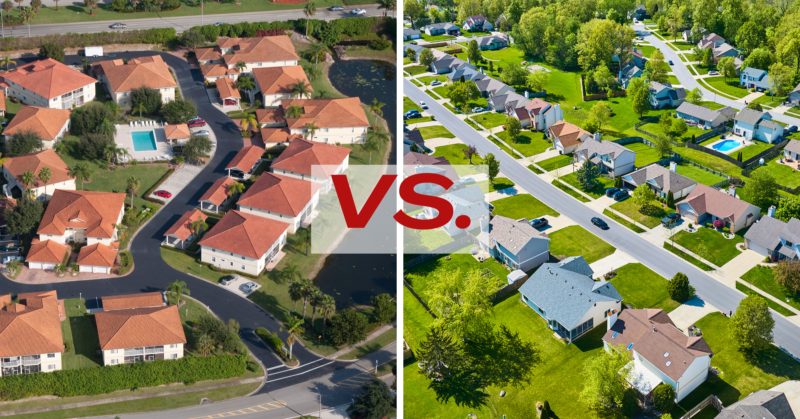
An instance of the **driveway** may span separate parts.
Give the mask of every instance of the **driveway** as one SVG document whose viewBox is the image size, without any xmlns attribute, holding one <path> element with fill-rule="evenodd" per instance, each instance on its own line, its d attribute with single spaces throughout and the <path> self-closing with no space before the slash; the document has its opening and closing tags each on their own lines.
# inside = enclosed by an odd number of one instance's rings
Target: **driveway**
<svg viewBox="0 0 800 419">
<path fill-rule="evenodd" d="M 148 197 L 161 200 L 167 203 L 171 203 L 185 187 L 192 182 L 197 175 L 204 169 L 204 166 L 193 164 L 189 164 L 185 163 L 178 168 L 170 177 L 161 184 L 157 190 L 164 190 L 172 193 L 172 197 L 168 198 L 162 197 L 155 195 L 156 190 Z"/>
<path fill-rule="evenodd" d="M 687 332 L 688 328 L 703 317 L 713 312 L 719 312 L 720 310 L 697 297 L 694 297 L 688 301 L 669 313 L 669 315 L 677 327 L 685 333 Z"/>
<path fill-rule="evenodd" d="M 594 272 L 594 277 L 599 278 L 606 273 L 610 272 L 630 263 L 639 263 L 636 259 L 623 251 L 617 249 L 614 253 L 604 258 L 594 262 L 590 266 Z"/>
<path fill-rule="evenodd" d="M 765 256 L 749 249 L 742 252 L 723 266 L 720 268 L 720 273 L 725 284 L 731 287 L 735 288 L 736 280 L 741 277 L 747 272 L 765 260 Z"/>
</svg>

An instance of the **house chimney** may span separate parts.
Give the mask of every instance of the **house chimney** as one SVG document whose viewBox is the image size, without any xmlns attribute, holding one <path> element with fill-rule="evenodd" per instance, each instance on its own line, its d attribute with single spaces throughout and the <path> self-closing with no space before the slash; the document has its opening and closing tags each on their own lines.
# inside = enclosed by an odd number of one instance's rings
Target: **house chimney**
<svg viewBox="0 0 800 419">
<path fill-rule="evenodd" d="M 607 330 L 610 330 L 613 326 L 617 320 L 618 316 L 617 312 L 613 314 L 609 315 L 607 319 Z"/>
<path fill-rule="evenodd" d="M 777 208 L 773 205 L 768 208 L 768 213 L 766 214 L 770 217 L 774 218 L 776 209 Z"/>
<path fill-rule="evenodd" d="M 673 161 L 670 162 L 670 168 L 669 166 L 670 171 L 677 173 L 677 162 Z"/>
<path fill-rule="evenodd" d="M 489 233 L 489 224 L 490 220 L 488 215 L 483 215 L 479 220 L 481 232 Z"/>
<path fill-rule="evenodd" d="M 594 141 L 595 140 L 599 142 L 601 142 L 602 141 L 600 132 L 599 131 L 593 134 Z"/>
<path fill-rule="evenodd" d="M 736 196 L 736 190 L 735 186 L 731 185 L 730 184 L 728 191 L 729 195 L 730 195 L 734 197 Z"/>
</svg>

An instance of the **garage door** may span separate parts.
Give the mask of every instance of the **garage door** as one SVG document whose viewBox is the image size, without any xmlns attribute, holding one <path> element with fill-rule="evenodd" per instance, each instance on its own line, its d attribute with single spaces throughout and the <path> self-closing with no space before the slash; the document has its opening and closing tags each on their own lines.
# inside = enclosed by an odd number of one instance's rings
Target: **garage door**
<svg viewBox="0 0 800 419">
<path fill-rule="evenodd" d="M 42 268 L 46 270 L 52 270 L 57 265 L 53 263 L 43 263 Z"/>
<path fill-rule="evenodd" d="M 82 272 L 92 272 L 92 266 L 88 266 L 80 265 L 79 267 L 79 271 Z"/>
<path fill-rule="evenodd" d="M 95 273 L 108 273 L 108 267 L 93 267 L 94 270 L 92 271 Z"/>
<path fill-rule="evenodd" d="M 42 264 L 39 262 L 29 262 L 29 268 L 32 269 L 42 269 Z"/>
</svg>

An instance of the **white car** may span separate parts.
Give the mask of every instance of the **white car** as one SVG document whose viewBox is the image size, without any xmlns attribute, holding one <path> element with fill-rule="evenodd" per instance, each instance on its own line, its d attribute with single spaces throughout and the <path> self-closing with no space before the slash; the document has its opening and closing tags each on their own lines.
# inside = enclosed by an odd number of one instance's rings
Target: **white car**
<svg viewBox="0 0 800 419">
<path fill-rule="evenodd" d="M 422 109 L 428 109 L 428 107 L 424 101 L 419 101 L 419 104 Z"/>
<path fill-rule="evenodd" d="M 366 10 L 362 9 L 355 9 L 351 11 L 351 14 L 358 15 L 366 15 Z"/>
<path fill-rule="evenodd" d="M 719 72 L 717 70 L 713 70 L 708 72 L 708 75 L 719 75 Z"/>
<path fill-rule="evenodd" d="M 473 111 L 471 112 L 476 113 L 484 111 L 484 109 L 483 107 L 476 107 L 471 110 Z"/>
<path fill-rule="evenodd" d="M 201 130 L 196 133 L 198 135 L 202 135 L 209 136 L 210 134 L 211 133 L 207 130 Z"/>
<path fill-rule="evenodd" d="M 241 290 L 245 292 L 251 292 L 257 289 L 259 286 L 257 283 L 253 282 L 248 282 L 240 287 Z"/>
</svg>

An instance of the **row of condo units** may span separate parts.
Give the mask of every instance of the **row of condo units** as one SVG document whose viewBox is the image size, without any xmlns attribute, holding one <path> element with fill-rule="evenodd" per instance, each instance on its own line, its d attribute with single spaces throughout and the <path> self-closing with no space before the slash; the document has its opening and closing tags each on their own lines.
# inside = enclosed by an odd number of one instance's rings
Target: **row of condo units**
<svg viewBox="0 0 800 419">
<path fill-rule="evenodd" d="M 186 339 L 177 306 L 165 306 L 163 295 L 159 292 L 102 297 L 102 309 L 93 310 L 104 366 L 110 366 L 162 359 L 166 360 L 183 358 Z M 61 322 L 67 321 L 64 300 L 59 300 L 55 290 L 17 294 L 12 300 L 12 294 L 0 295 L 0 353 L 0 376 L 5 376 L 62 370 L 62 355 L 65 351 L 64 337 L 62 333 Z"/>
<path fill-rule="evenodd" d="M 238 271 L 258 276 L 271 262 L 275 261 L 286 242 L 288 234 L 295 234 L 300 227 L 308 227 L 313 220 L 320 195 L 328 193 L 332 186 L 332 174 L 343 174 L 348 167 L 350 149 L 343 147 L 295 138 L 289 145 L 270 165 L 270 172 L 262 173 L 238 199 L 235 209 L 229 210 L 199 241 L 200 260 L 221 269 Z M 163 245 L 184 249 L 197 238 L 191 224 L 199 219 L 206 220 L 208 215 L 202 212 L 219 213 L 239 194 L 232 192 L 231 186 L 237 180 L 229 176 L 218 179 L 199 199 L 199 208 L 186 213 L 166 231 Z M 229 174 L 238 172 L 237 178 L 248 178 L 261 162 L 266 149 L 256 146 L 248 146 L 239 151 L 225 168 Z"/>
</svg>

